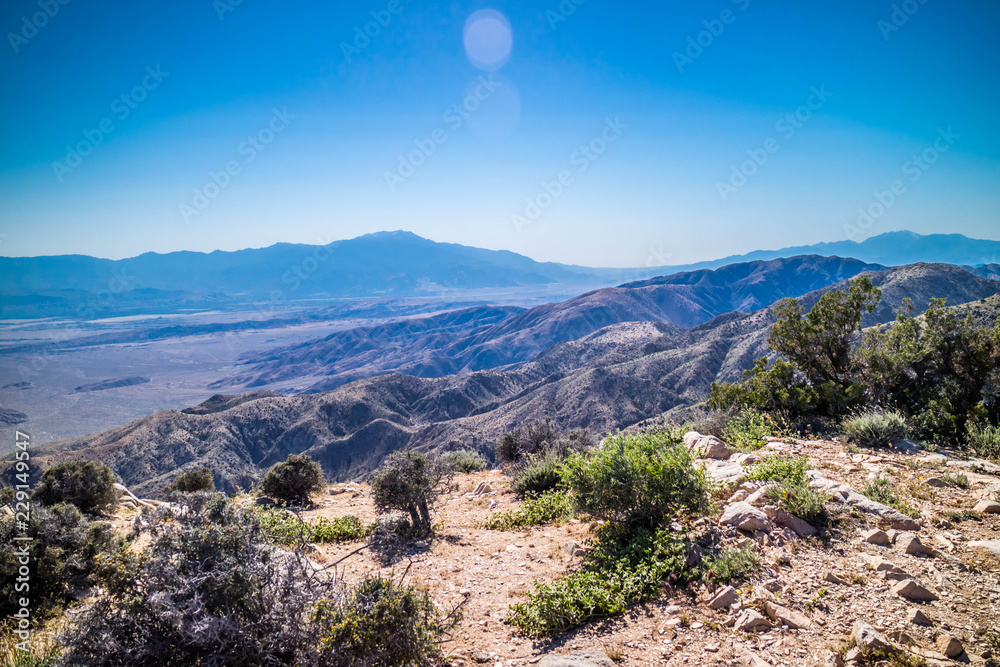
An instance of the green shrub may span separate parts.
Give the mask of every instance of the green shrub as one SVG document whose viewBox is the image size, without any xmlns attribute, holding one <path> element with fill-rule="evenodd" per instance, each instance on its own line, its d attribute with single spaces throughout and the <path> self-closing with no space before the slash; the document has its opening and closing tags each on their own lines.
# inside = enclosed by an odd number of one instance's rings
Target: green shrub
<svg viewBox="0 0 1000 667">
<path fill-rule="evenodd" d="M 113 510 L 118 501 L 114 475 L 108 467 L 98 462 L 92 461 L 73 460 L 56 464 L 44 472 L 33 497 L 47 505 L 54 505 L 60 503 L 71 503 L 84 512 L 100 512 Z"/>
<path fill-rule="evenodd" d="M 427 593 L 374 574 L 364 580 L 351 591 L 344 602 L 337 604 L 320 603 L 313 620 L 320 629 L 319 640 L 321 653 L 330 661 L 322 664 L 337 665 L 368 665 L 372 667 L 394 667 L 404 665 L 419 665 L 436 663 L 440 655 L 438 644 L 443 634 L 458 620 L 456 615 L 443 620 Z"/>
<path fill-rule="evenodd" d="M 488 468 L 488 463 L 480 453 L 469 450 L 461 450 L 444 453 L 440 456 L 444 461 L 458 470 L 458 471 L 466 474 L 480 471 Z"/>
<path fill-rule="evenodd" d="M 752 543 L 748 542 L 739 547 L 724 549 L 716 555 L 706 558 L 704 562 L 705 576 L 710 581 L 721 584 L 729 584 L 736 581 L 741 581 L 758 572 L 762 569 L 762 562 Z"/>
<path fill-rule="evenodd" d="M 90 522 L 76 506 L 66 503 L 48 506 L 34 506 L 29 516 L 26 530 L 19 530 L 14 516 L 0 516 L 0 543 L 8 546 L 0 552 L 0 616 L 6 619 L 21 607 L 16 603 L 26 592 L 16 590 L 25 583 L 29 583 L 33 618 L 43 617 L 46 612 L 67 602 L 71 593 L 92 585 L 99 566 L 99 559 L 104 552 L 114 552 L 122 543 L 114 537 L 110 522 Z M 28 577 L 20 577 L 21 555 L 13 553 L 22 545 L 27 548 Z M 16 536 L 30 536 L 30 541 L 14 541 Z"/>
<path fill-rule="evenodd" d="M 765 495 L 770 500 L 792 514 L 810 523 L 817 525 L 823 525 L 826 519 L 825 504 L 829 496 L 812 488 L 806 481 L 792 482 L 783 481 L 779 486 L 768 488 Z"/>
<path fill-rule="evenodd" d="M 261 491 L 268 496 L 289 503 L 308 503 L 311 494 L 319 490 L 324 478 L 322 468 L 307 455 L 293 455 L 288 456 L 286 461 L 273 465 L 267 472 L 261 484 Z"/>
<path fill-rule="evenodd" d="M 946 473 L 941 475 L 941 480 L 953 486 L 964 489 L 968 489 L 970 486 L 970 481 L 968 477 L 965 473 Z"/>
<path fill-rule="evenodd" d="M 493 530 L 512 530 L 526 526 L 538 525 L 558 520 L 572 515 L 574 507 L 573 500 L 565 492 L 549 491 L 537 497 L 529 497 L 516 509 L 501 513 L 493 514 L 484 523 L 482 527 Z"/>
<path fill-rule="evenodd" d="M 906 419 L 899 411 L 893 410 L 880 411 L 876 410 L 868 410 L 846 419 L 843 423 L 843 430 L 851 441 L 861 446 L 870 448 L 885 446 L 892 441 L 906 437 L 908 430 Z"/>
<path fill-rule="evenodd" d="M 536 495 L 557 489 L 562 483 L 563 460 L 554 453 L 546 450 L 529 456 L 526 460 L 510 469 L 512 491 L 519 496 Z"/>
<path fill-rule="evenodd" d="M 804 482 L 809 465 L 807 457 L 798 457 L 794 458 L 779 456 L 769 456 L 763 458 L 758 462 L 749 467 L 747 471 L 747 479 L 754 481 L 775 481 L 796 484 Z"/>
<path fill-rule="evenodd" d="M 1000 426 L 988 424 L 984 425 L 978 424 L 970 424 L 967 430 L 967 440 L 969 444 L 979 457 L 989 459 L 1000 460 Z"/>
<path fill-rule="evenodd" d="M 214 479 L 211 471 L 208 467 L 203 467 L 185 472 L 180 474 L 170 483 L 164 487 L 164 494 L 179 493 L 210 492 L 215 490 Z"/>
<path fill-rule="evenodd" d="M 372 526 L 365 526 L 357 516 L 350 516 L 330 518 L 321 517 L 314 523 L 303 521 L 297 516 L 284 510 L 265 510 L 260 512 L 260 519 L 262 527 L 273 540 L 280 543 L 293 544 L 298 542 L 309 543 L 331 543 L 360 540 L 371 534 Z"/>
<path fill-rule="evenodd" d="M 888 479 L 880 477 L 876 477 L 868 483 L 861 491 L 862 494 L 870 499 L 892 507 L 911 518 L 915 518 L 919 516 L 919 512 L 896 495 L 892 481 Z"/>
<path fill-rule="evenodd" d="M 666 530 L 652 531 L 640 527 L 634 534 L 620 526 L 604 526 L 599 533 L 597 543 L 592 551 L 588 553 L 583 570 L 565 575 L 550 584 L 539 584 L 535 592 L 529 594 L 526 602 L 513 605 L 506 621 L 527 636 L 537 638 L 555 635 L 591 620 L 621 614 L 632 603 L 656 597 L 666 584 L 685 585 L 696 577 L 696 573 L 686 567 L 687 544 L 683 538 L 671 534 Z"/>
<path fill-rule="evenodd" d="M 703 470 L 694 466 L 692 458 L 675 434 L 661 433 L 643 433 L 634 435 L 619 435 L 606 438 L 602 447 L 570 458 L 566 461 L 564 477 L 575 497 L 579 507 L 590 514 L 616 522 L 639 523 L 655 526 L 673 514 L 703 514 L 709 507 L 707 479 Z"/>
<path fill-rule="evenodd" d="M 409 514 L 411 531 L 415 534 L 425 534 L 431 530 L 430 509 L 437 497 L 446 490 L 447 483 L 454 474 L 455 468 L 446 461 L 415 452 L 396 452 L 386 459 L 381 468 L 376 473 L 371 482 L 374 503 L 379 512 L 400 511 Z"/>
<path fill-rule="evenodd" d="M 751 452 L 761 448 L 765 444 L 764 437 L 773 435 L 772 421 L 769 416 L 761 414 L 755 411 L 746 410 L 740 412 L 728 420 L 722 432 L 721 438 L 734 449 L 744 452 Z"/>
</svg>

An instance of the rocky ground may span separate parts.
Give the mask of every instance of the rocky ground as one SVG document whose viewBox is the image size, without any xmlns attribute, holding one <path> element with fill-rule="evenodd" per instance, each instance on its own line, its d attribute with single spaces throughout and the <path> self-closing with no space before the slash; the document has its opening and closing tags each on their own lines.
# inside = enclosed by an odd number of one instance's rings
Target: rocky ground
<svg viewBox="0 0 1000 667">
<path fill-rule="evenodd" d="M 899 655 L 930 664 L 1000 664 L 1000 604 L 1000 466 L 909 448 L 850 453 L 841 442 L 776 440 L 755 454 L 808 455 L 814 484 L 834 496 L 827 506 L 833 520 L 825 533 L 804 537 L 810 528 L 764 504 L 759 484 L 738 480 L 745 456 L 698 445 L 702 440 L 688 442 L 712 457 L 701 461 L 717 479 L 730 479 L 732 491 L 719 495 L 717 513 L 692 528 L 717 531 L 726 544 L 754 540 L 766 564 L 762 572 L 736 589 L 699 585 L 684 593 L 633 607 L 626 616 L 593 623 L 544 642 L 527 639 L 503 622 L 510 605 L 523 599 L 535 582 L 548 582 L 579 566 L 579 545 L 585 545 L 596 523 L 578 519 L 511 532 L 488 530 L 479 527 L 491 513 L 512 508 L 518 503 L 498 470 L 459 476 L 456 490 L 437 506 L 435 538 L 417 543 L 391 565 L 381 564 L 363 543 L 319 544 L 313 558 L 328 564 L 337 562 L 347 582 L 379 569 L 427 587 L 439 607 L 446 612 L 463 602 L 463 618 L 445 647 L 453 665 L 590 665 L 627 664 L 792 666 L 838 664 L 845 651 L 848 665 L 857 654 L 845 650 L 850 643 L 877 648 L 880 642 Z M 366 484 L 333 488 L 306 517 L 357 515 L 367 522 L 377 517 Z M 856 493 L 875 476 L 891 479 L 896 493 L 920 513 L 915 520 Z M 949 473 L 965 473 L 968 489 L 947 483 Z"/>
</svg>

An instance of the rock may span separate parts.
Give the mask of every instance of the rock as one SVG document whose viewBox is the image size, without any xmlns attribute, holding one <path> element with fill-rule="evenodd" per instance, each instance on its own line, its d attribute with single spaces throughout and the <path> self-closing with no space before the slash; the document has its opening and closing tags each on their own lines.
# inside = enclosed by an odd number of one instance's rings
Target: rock
<svg viewBox="0 0 1000 667">
<path fill-rule="evenodd" d="M 935 534 L 935 540 L 945 551 L 949 552 L 953 552 L 955 549 L 955 545 L 941 534 Z"/>
<path fill-rule="evenodd" d="M 1000 475 L 1000 466 L 985 460 L 979 459 L 972 459 L 970 460 L 949 460 L 945 463 L 951 467 L 956 467 L 972 471 L 995 475 Z"/>
<path fill-rule="evenodd" d="M 961 656 L 964 651 L 964 648 L 961 642 L 957 639 L 948 635 L 941 635 L 937 641 L 937 647 L 940 652 L 949 658 L 953 659 Z"/>
<path fill-rule="evenodd" d="M 772 667 L 771 663 L 764 660 L 758 655 L 751 651 L 747 651 L 741 655 L 741 662 L 744 667 Z"/>
<path fill-rule="evenodd" d="M 786 626 L 791 629 L 810 629 L 812 626 L 812 621 L 802 613 L 787 608 L 770 602 L 765 602 L 765 609 L 769 617 L 776 622 Z"/>
<path fill-rule="evenodd" d="M 903 573 L 903 570 L 891 562 L 879 556 L 870 556 L 866 554 L 862 554 L 862 556 L 865 561 L 868 568 L 878 572 L 893 572 L 899 574 Z"/>
<path fill-rule="evenodd" d="M 343 487 L 329 487 L 327 491 L 328 495 L 339 495 L 344 493 L 348 490 Z"/>
<path fill-rule="evenodd" d="M 568 655 L 556 655 L 552 654 L 543 656 L 537 664 L 540 667 L 615 667 L 615 663 L 606 655 L 598 652 L 577 650 Z"/>
<path fill-rule="evenodd" d="M 689 431 L 683 436 L 684 443 L 691 454 L 696 458 L 702 458 L 720 460 L 729 459 L 733 452 L 728 448 L 724 442 L 714 436 L 707 435 L 703 435 L 695 431 Z"/>
<path fill-rule="evenodd" d="M 505 551 L 511 553 L 515 553 L 519 550 L 517 546 L 513 544 L 509 544 L 505 549 Z"/>
<path fill-rule="evenodd" d="M 863 535 L 863 540 L 868 543 L 885 546 L 890 546 L 890 541 L 889 536 L 883 531 L 878 529 L 874 529 L 867 532 Z"/>
<path fill-rule="evenodd" d="M 257 506 L 267 508 L 273 507 L 277 504 L 273 500 L 265 496 L 258 496 L 253 503 Z"/>
<path fill-rule="evenodd" d="M 758 507 L 766 505 L 770 502 L 766 495 L 769 488 L 778 486 L 774 483 L 769 483 L 755 490 L 747 497 L 746 502 L 751 505 Z"/>
<path fill-rule="evenodd" d="M 866 513 L 873 514 L 884 521 L 888 522 L 892 528 L 911 531 L 920 529 L 920 524 L 914 520 L 891 507 L 867 498 L 848 485 L 828 479 L 816 470 L 810 470 L 806 472 L 810 479 L 810 486 L 830 494 L 832 502 L 840 503 Z"/>
<path fill-rule="evenodd" d="M 852 647 L 844 656 L 844 660 L 848 663 L 852 665 L 857 664 L 863 657 L 861 651 L 858 647 Z"/>
<path fill-rule="evenodd" d="M 824 663 L 824 667 L 844 667 L 845 664 L 843 656 L 832 651 L 828 651 Z"/>
<path fill-rule="evenodd" d="M 944 480 L 938 477 L 933 477 L 926 479 L 924 483 L 928 486 L 935 488 L 945 488 L 950 486 L 950 484 Z"/>
<path fill-rule="evenodd" d="M 913 624 L 923 626 L 930 626 L 934 624 L 929 617 L 920 609 L 912 609 L 907 616 L 908 621 Z"/>
<path fill-rule="evenodd" d="M 987 499 L 983 499 L 974 507 L 974 511 L 983 514 L 1000 514 L 1000 503 Z"/>
<path fill-rule="evenodd" d="M 764 512 L 772 522 L 791 529 L 800 537 L 808 537 L 819 533 L 814 527 L 807 522 L 780 507 L 770 505 L 763 508 Z"/>
<path fill-rule="evenodd" d="M 708 603 L 710 608 L 717 609 L 728 607 L 739 601 L 739 596 L 735 588 L 731 586 L 726 586 L 717 593 Z"/>
<path fill-rule="evenodd" d="M 935 601 L 939 599 L 937 595 L 912 579 L 901 580 L 891 588 L 892 592 L 900 596 L 913 601 L 926 602 Z"/>
<path fill-rule="evenodd" d="M 968 547 L 975 549 L 986 551 L 1000 557 L 1000 539 L 992 540 L 971 541 L 967 543 Z"/>
<path fill-rule="evenodd" d="M 748 492 L 744 489 L 739 489 L 731 495 L 727 503 L 734 503 L 739 502 L 744 500 L 749 496 Z"/>
<path fill-rule="evenodd" d="M 746 478 L 748 474 L 746 468 L 738 463 L 727 461 L 712 460 L 704 466 L 705 471 L 709 478 L 718 483 L 726 485 L 732 485 L 737 484 Z"/>
<path fill-rule="evenodd" d="M 587 548 L 570 539 L 564 546 L 563 548 L 571 557 L 576 557 L 584 555 L 588 550 Z"/>
<path fill-rule="evenodd" d="M 770 629 L 771 623 L 766 617 L 759 613 L 756 609 L 750 608 L 743 610 L 736 620 L 735 629 L 740 632 L 750 633 Z"/>
<path fill-rule="evenodd" d="M 486 652 L 481 651 L 477 651 L 472 653 L 470 657 L 474 662 L 482 664 L 490 662 L 491 658 Z"/>
<path fill-rule="evenodd" d="M 922 544 L 918 536 L 912 533 L 907 532 L 899 535 L 896 540 L 896 547 L 903 551 L 904 553 L 914 555 L 918 554 L 927 555 L 931 553 L 932 549 Z"/>
<path fill-rule="evenodd" d="M 895 649 L 883 635 L 865 622 L 859 620 L 854 623 L 851 635 L 857 648 L 865 652 L 876 650 L 886 653 L 893 653 Z"/>
<path fill-rule="evenodd" d="M 827 582 L 840 585 L 844 585 L 848 583 L 847 581 L 831 571 L 827 571 L 824 575 L 823 579 Z"/>
<path fill-rule="evenodd" d="M 473 491 L 465 494 L 466 498 L 477 498 L 494 492 L 493 488 L 487 481 L 480 481 L 476 486 Z"/>
<path fill-rule="evenodd" d="M 728 459 L 731 461 L 739 464 L 743 466 L 751 466 L 759 461 L 759 457 L 751 453 L 735 453 Z"/>
<path fill-rule="evenodd" d="M 761 530 L 768 532 L 774 528 L 766 514 L 743 501 L 727 506 L 720 518 L 720 524 L 735 526 L 741 530 L 751 532 Z"/>
</svg>

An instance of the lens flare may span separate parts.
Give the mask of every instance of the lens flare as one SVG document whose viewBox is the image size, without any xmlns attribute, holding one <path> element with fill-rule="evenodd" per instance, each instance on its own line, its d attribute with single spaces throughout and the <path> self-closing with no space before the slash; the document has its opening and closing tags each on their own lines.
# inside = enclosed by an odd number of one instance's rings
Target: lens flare
<svg viewBox="0 0 1000 667">
<path fill-rule="evenodd" d="M 504 15 L 495 10 L 487 9 L 475 12 L 466 21 L 463 32 L 464 48 L 469 61 L 478 68 L 485 71 L 496 71 L 503 67 L 510 58 L 512 46 L 512 33 L 510 24 Z"/>
</svg>

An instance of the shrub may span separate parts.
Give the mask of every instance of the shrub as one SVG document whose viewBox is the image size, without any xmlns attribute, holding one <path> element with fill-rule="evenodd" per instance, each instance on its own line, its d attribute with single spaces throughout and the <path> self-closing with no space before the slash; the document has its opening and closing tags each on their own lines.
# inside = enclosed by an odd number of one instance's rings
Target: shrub
<svg viewBox="0 0 1000 667">
<path fill-rule="evenodd" d="M 53 505 L 64 502 L 73 504 L 84 512 L 99 512 L 113 509 L 118 501 L 114 475 L 108 467 L 98 462 L 92 461 L 73 460 L 55 464 L 44 473 L 34 495 L 42 504 Z"/>
<path fill-rule="evenodd" d="M 668 584 L 684 585 L 695 578 L 696 573 L 686 567 L 687 544 L 685 540 L 664 530 L 652 531 L 643 527 L 632 533 L 619 525 L 607 525 L 599 532 L 597 544 L 587 556 L 583 570 L 566 575 L 549 584 L 539 584 L 536 591 L 528 594 L 528 601 L 512 606 L 506 622 L 516 627 L 525 635 L 536 638 L 554 635 L 594 619 L 621 614 L 632 603 L 653 598 Z"/>
<path fill-rule="evenodd" d="M 798 457 L 794 458 L 779 456 L 767 456 L 747 469 L 747 479 L 754 481 L 774 481 L 798 484 L 804 482 L 809 465 L 807 457 Z"/>
<path fill-rule="evenodd" d="M 124 551 L 106 563 L 105 594 L 73 621 L 62 638 L 66 650 L 59 663 L 75 667 L 134 664 L 227 665 L 316 664 L 316 626 L 308 620 L 320 600 L 340 601 L 344 595 L 334 578 L 316 568 L 302 554 L 270 545 L 256 515 L 227 503 L 220 494 L 192 494 L 181 513 L 162 506 L 149 517 L 151 542 L 142 555 Z"/>
<path fill-rule="evenodd" d="M 884 446 L 893 440 L 904 438 L 909 433 L 905 417 L 897 410 L 867 410 L 847 419 L 843 423 L 843 430 L 851 441 L 861 446 L 868 447 L 877 447 Z"/>
<path fill-rule="evenodd" d="M 968 477 L 965 473 L 946 473 L 941 476 L 942 481 L 959 488 L 966 489 L 970 488 L 970 481 Z"/>
<path fill-rule="evenodd" d="M 810 523 L 821 526 L 826 520 L 825 504 L 829 496 L 818 491 L 810 486 L 805 481 L 799 482 L 782 482 L 779 486 L 769 488 L 766 493 L 767 498 L 792 514 Z"/>
<path fill-rule="evenodd" d="M 862 494 L 870 499 L 892 507 L 911 518 L 915 518 L 919 516 L 919 512 L 914 508 L 897 496 L 893 489 L 893 485 L 892 481 L 881 477 L 876 477 L 867 484 L 861 491 Z"/>
<path fill-rule="evenodd" d="M 322 468 L 307 455 L 293 455 L 288 456 L 286 461 L 274 465 L 267 472 L 261 484 L 261 491 L 268 496 L 289 503 L 308 503 L 311 494 L 319 490 L 324 478 Z"/>
<path fill-rule="evenodd" d="M 762 562 L 759 555 L 751 543 L 747 542 L 740 547 L 724 549 L 716 555 L 705 559 L 704 565 L 706 578 L 711 581 L 722 584 L 727 584 L 744 579 L 762 570 Z"/>
<path fill-rule="evenodd" d="M 414 534 L 425 534 L 431 530 L 430 508 L 454 473 L 455 468 L 446 461 L 414 452 L 396 452 L 386 459 L 381 469 L 377 471 L 371 482 L 374 504 L 380 512 L 395 510 L 406 512 L 410 518 L 410 527 Z"/>
<path fill-rule="evenodd" d="M 211 470 L 206 467 L 192 470 L 180 474 L 169 484 L 164 489 L 164 494 L 179 493 L 210 492 L 215 490 L 214 480 Z"/>
<path fill-rule="evenodd" d="M 989 459 L 1000 460 L 1000 426 L 990 425 L 970 424 L 967 430 L 968 435 L 967 440 L 969 444 L 978 456 Z"/>
<path fill-rule="evenodd" d="M 579 429 L 565 434 L 556 429 L 550 420 L 532 422 L 524 426 L 520 426 L 502 436 L 497 444 L 496 453 L 498 460 L 507 463 L 517 463 L 546 450 L 559 458 L 564 458 L 571 453 L 583 451 L 593 447 L 596 443 L 587 430 Z"/>
<path fill-rule="evenodd" d="M 724 441 L 738 451 L 749 452 L 759 449 L 765 444 L 763 437 L 773 435 L 772 423 L 769 416 L 761 414 L 755 411 L 746 410 L 740 412 L 727 421 L 721 436 Z"/>
<path fill-rule="evenodd" d="M 320 517 L 314 524 L 304 521 L 294 514 L 284 510 L 264 510 L 259 513 L 262 528 L 274 541 L 285 544 L 304 543 L 331 543 L 360 540 L 368 536 L 373 526 L 365 526 L 357 516 L 350 516 L 330 518 Z"/>
<path fill-rule="evenodd" d="M 704 471 L 694 466 L 690 455 L 674 433 L 643 433 L 635 435 L 619 435 L 607 438 L 601 448 L 571 457 L 565 464 L 565 478 L 575 497 L 580 508 L 594 515 L 617 522 L 638 523 L 655 526 L 674 513 L 697 514 L 708 510 L 708 483 Z"/>
<path fill-rule="evenodd" d="M 480 453 L 469 450 L 461 450 L 442 454 L 441 457 L 447 464 L 452 466 L 460 472 L 468 474 L 486 469 L 488 466 L 487 462 Z"/>
<path fill-rule="evenodd" d="M 108 522 L 90 522 L 73 504 L 61 503 L 50 506 L 34 506 L 29 516 L 27 530 L 18 530 L 14 516 L 0 516 L 0 542 L 8 546 L 0 552 L 0 616 L 7 618 L 21 607 L 15 602 L 25 594 L 17 589 L 22 555 L 14 553 L 16 548 L 24 545 L 27 550 L 29 573 L 27 577 L 35 618 L 67 601 L 73 592 L 84 589 L 93 583 L 101 554 L 118 548 L 121 542 L 115 538 Z M 32 540 L 23 542 L 13 540 L 18 535 L 28 536 Z"/>
<path fill-rule="evenodd" d="M 526 461 L 511 468 L 509 472 L 511 476 L 511 488 L 514 493 L 521 497 L 534 494 L 535 495 L 554 490 L 562 484 L 563 459 L 559 458 L 556 454 L 549 451 L 542 451 L 529 457 Z"/>
<path fill-rule="evenodd" d="M 484 522 L 483 528 L 495 530 L 512 530 L 526 526 L 543 524 L 570 516 L 573 512 L 573 500 L 563 492 L 549 491 L 537 497 L 529 497 L 516 509 L 492 515 Z"/>
<path fill-rule="evenodd" d="M 324 665 L 346 666 L 363 664 L 373 667 L 431 664 L 439 656 L 438 643 L 441 637 L 459 618 L 454 614 L 442 620 L 427 593 L 395 582 L 378 574 L 364 580 L 351 591 L 344 602 L 337 604 L 320 603 L 313 620 L 320 628 L 320 651 L 328 661 Z"/>
</svg>

